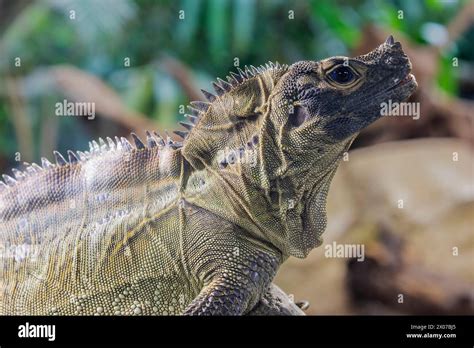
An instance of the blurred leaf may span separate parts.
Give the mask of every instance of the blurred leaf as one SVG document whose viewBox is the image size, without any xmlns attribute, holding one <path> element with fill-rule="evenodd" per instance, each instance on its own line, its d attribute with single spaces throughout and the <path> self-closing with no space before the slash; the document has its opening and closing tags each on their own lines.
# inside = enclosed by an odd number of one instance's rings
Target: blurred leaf
<svg viewBox="0 0 474 348">
<path fill-rule="evenodd" d="M 445 92 L 450 95 L 456 95 L 458 91 L 458 85 L 456 76 L 454 75 L 458 69 L 453 69 L 452 61 L 453 57 L 449 55 L 442 55 L 439 62 L 439 66 L 438 73 L 436 78 L 438 86 Z"/>
<path fill-rule="evenodd" d="M 178 107 L 178 101 L 180 98 L 180 91 L 176 82 L 169 76 L 165 72 L 157 71 L 154 75 L 154 93 L 157 104 L 153 114 L 154 118 L 159 120 L 160 124 L 165 127 L 173 128 L 179 116 Z"/>
<path fill-rule="evenodd" d="M 424 5 L 423 2 L 419 1 L 407 0 L 399 0 L 400 4 L 400 9 L 404 11 L 404 20 L 408 22 L 409 23 L 414 23 L 418 21 L 423 14 L 423 9 Z"/>
<path fill-rule="evenodd" d="M 13 59 L 16 57 L 21 57 L 23 63 L 24 63 L 33 58 L 31 50 L 25 50 L 25 43 L 29 41 L 29 37 L 36 31 L 48 25 L 49 13 L 48 8 L 41 4 L 36 4 L 26 7 L 5 31 L 1 40 L 0 41 L 0 50 L 3 54 L 0 54 L 0 69 L 3 70 L 13 66 Z"/>
<path fill-rule="evenodd" d="M 370 22 L 374 22 L 393 30 L 398 31 L 402 29 L 403 24 L 403 20 L 398 18 L 399 13 L 398 12 L 400 9 L 397 8 L 392 4 L 388 2 L 372 0 L 368 0 L 362 4 L 360 13 L 364 17 L 365 21 Z"/>
<path fill-rule="evenodd" d="M 215 62 L 220 60 L 225 52 L 229 35 L 228 36 L 229 10 L 229 6 L 230 2 L 227 0 L 208 0 L 207 21 L 207 35 L 210 45 L 210 59 L 214 60 Z"/>
<path fill-rule="evenodd" d="M 136 8 L 134 3 L 130 0 L 103 0 L 99 1 L 93 0 L 83 0 L 79 1 L 73 0 L 49 0 L 48 2 L 55 8 L 63 13 L 65 22 L 74 26 L 82 39 L 87 43 L 94 45 L 100 50 L 103 46 L 105 37 L 112 37 L 118 35 L 123 29 L 126 22 L 133 18 L 136 14 Z M 74 18 L 71 18 L 71 11 L 74 11 Z"/>
<path fill-rule="evenodd" d="M 343 8 L 334 6 L 332 2 L 324 0 L 320 1 L 315 1 L 311 2 L 312 12 L 315 17 L 327 24 L 328 28 L 341 40 L 349 47 L 351 47 L 357 43 L 359 39 L 360 33 L 356 26 L 355 27 L 352 19 L 347 16 Z"/>
<path fill-rule="evenodd" d="M 425 0 L 425 3 L 427 7 L 434 11 L 438 11 L 442 9 L 443 7 L 443 5 L 441 1 L 439 0 Z"/>
<path fill-rule="evenodd" d="M 182 0 L 180 10 L 184 10 L 185 16 L 184 20 L 178 19 L 177 36 L 180 42 L 184 45 L 188 45 L 194 38 L 196 32 L 198 28 L 200 10 L 202 6 L 202 0 Z"/>
<path fill-rule="evenodd" d="M 235 49 L 239 52 L 244 52 L 242 51 L 248 50 L 252 37 L 254 29 L 254 24 L 256 13 L 256 4 L 255 0 L 236 0 L 234 2 L 233 13 L 234 17 L 233 21 L 234 45 Z"/>
<path fill-rule="evenodd" d="M 146 70 L 142 69 L 137 71 L 133 75 L 133 83 L 129 84 L 131 88 L 127 89 L 125 96 L 125 102 L 127 106 L 130 110 L 135 110 L 145 114 L 147 114 L 149 110 L 153 100 L 153 76 Z"/>
<path fill-rule="evenodd" d="M 56 66 L 50 68 L 47 76 L 55 82 L 57 89 L 63 93 L 69 99 L 73 101 L 87 101 L 95 104 L 96 113 L 128 128 L 133 129 L 153 129 L 153 123 L 142 114 L 126 107 L 117 92 L 111 88 L 99 78 L 87 72 L 71 66 Z"/>
<path fill-rule="evenodd" d="M 11 136 L 14 134 L 14 130 L 10 121 L 7 116 L 8 111 L 6 105 L 2 102 L 0 102 L 0 154 L 4 157 L 8 157 L 14 152 L 16 147 L 16 143 L 11 140 Z"/>
</svg>

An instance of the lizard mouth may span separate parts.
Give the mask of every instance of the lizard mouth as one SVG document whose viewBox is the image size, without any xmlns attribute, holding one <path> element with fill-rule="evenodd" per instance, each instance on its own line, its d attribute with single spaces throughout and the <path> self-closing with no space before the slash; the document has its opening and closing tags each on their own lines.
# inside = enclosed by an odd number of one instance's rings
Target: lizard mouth
<svg viewBox="0 0 474 348">
<path fill-rule="evenodd" d="M 394 81 L 396 83 L 386 91 L 390 91 L 404 86 L 408 84 L 410 85 L 414 85 L 412 86 L 415 87 L 417 86 L 416 80 L 413 74 L 409 73 L 403 78 L 404 79 L 398 80 L 398 79 Z"/>
</svg>

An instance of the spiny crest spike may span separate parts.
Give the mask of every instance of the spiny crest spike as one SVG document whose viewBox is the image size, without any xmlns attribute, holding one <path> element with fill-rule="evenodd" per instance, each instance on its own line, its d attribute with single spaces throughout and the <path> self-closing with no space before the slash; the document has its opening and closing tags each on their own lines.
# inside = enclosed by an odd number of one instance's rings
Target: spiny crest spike
<svg viewBox="0 0 474 348">
<path fill-rule="evenodd" d="M 186 106 L 188 107 L 189 111 L 192 116 L 199 117 L 201 112 L 197 109 L 196 109 L 190 105 Z"/>
<path fill-rule="evenodd" d="M 41 158 L 42 167 L 45 169 L 49 168 L 54 166 L 49 160 L 44 157 Z"/>
<path fill-rule="evenodd" d="M 217 78 L 218 81 L 221 87 L 228 92 L 229 91 L 232 89 L 232 85 L 225 81 L 219 78 Z"/>
<path fill-rule="evenodd" d="M 113 140 L 109 137 L 106 138 L 109 148 L 112 150 L 115 149 L 115 144 Z"/>
<path fill-rule="evenodd" d="M 32 168 L 36 171 L 40 171 L 44 169 L 43 168 L 37 164 L 36 163 L 32 163 L 31 167 L 28 168 Z"/>
<path fill-rule="evenodd" d="M 228 83 L 232 85 L 233 86 L 237 86 L 239 84 L 238 81 L 231 76 L 227 75 L 229 76 L 226 76 Z"/>
<path fill-rule="evenodd" d="M 188 132 L 178 130 L 174 130 L 176 131 L 173 131 L 173 133 L 179 136 L 184 139 L 185 139 L 188 133 Z"/>
<path fill-rule="evenodd" d="M 157 139 L 158 140 L 158 144 L 161 146 L 165 146 L 165 143 L 163 139 L 159 133 L 155 131 L 153 133 Z"/>
<path fill-rule="evenodd" d="M 183 142 L 173 142 L 169 144 L 170 147 L 174 149 L 176 149 L 181 148 L 183 144 L 181 143 Z"/>
<path fill-rule="evenodd" d="M 17 169 L 12 169 L 12 173 L 14 174 L 15 179 L 19 181 L 20 180 L 24 179 L 25 178 L 25 174 L 19 170 Z"/>
<path fill-rule="evenodd" d="M 132 131 L 131 135 L 134 141 L 137 148 L 138 149 L 144 149 L 145 147 L 145 146 L 138 136 L 134 133 Z"/>
<path fill-rule="evenodd" d="M 25 169 L 27 175 L 33 175 L 37 173 L 37 169 L 31 165 L 32 166 L 27 166 Z"/>
<path fill-rule="evenodd" d="M 122 144 L 120 139 L 116 136 L 114 137 L 115 141 L 117 150 L 118 150 L 122 149 Z"/>
<path fill-rule="evenodd" d="M 23 164 L 26 168 L 26 172 L 30 174 L 34 174 L 39 172 L 40 171 L 44 169 L 40 167 L 40 166 L 35 163 L 30 164 L 25 162 Z"/>
<path fill-rule="evenodd" d="M 98 143 L 94 140 L 92 142 L 94 152 L 95 151 L 100 152 L 100 147 Z"/>
<path fill-rule="evenodd" d="M 166 138 L 166 144 L 169 145 L 173 143 L 173 141 L 169 134 L 167 130 L 163 131 L 165 132 Z"/>
<path fill-rule="evenodd" d="M 214 89 L 216 92 L 218 96 L 222 96 L 225 92 L 226 91 L 215 82 L 212 83 Z"/>
<path fill-rule="evenodd" d="M 188 114 L 183 115 L 189 119 L 191 123 L 196 124 L 198 119 L 199 119 L 198 117 Z"/>
<path fill-rule="evenodd" d="M 200 111 L 205 112 L 207 111 L 210 105 L 209 103 L 200 101 L 193 101 L 189 104 L 194 108 Z"/>
<path fill-rule="evenodd" d="M 79 156 L 80 160 L 85 161 L 87 159 L 87 155 L 83 152 L 81 151 L 77 151 L 77 155 Z"/>
<path fill-rule="evenodd" d="M 100 137 L 99 140 L 99 144 L 101 149 L 108 149 L 107 145 L 104 140 Z"/>
<path fill-rule="evenodd" d="M 121 138 L 121 143 L 123 148 L 127 151 L 131 151 L 133 148 L 133 147 L 130 143 L 125 137 L 121 137 L 120 140 Z"/>
<path fill-rule="evenodd" d="M 68 163 L 62 155 L 57 151 L 53 151 L 53 153 L 55 157 L 56 163 L 61 166 L 64 166 L 68 164 Z"/>
<path fill-rule="evenodd" d="M 230 72 L 231 76 L 238 82 L 236 83 L 241 83 L 243 81 L 243 77 L 239 74 L 233 73 L 235 72 Z"/>
<path fill-rule="evenodd" d="M 155 139 L 147 129 L 146 134 L 147 145 L 149 148 L 153 148 L 157 146 L 158 146 L 158 144 Z"/>
<path fill-rule="evenodd" d="M 194 125 L 186 122 L 180 121 L 179 122 L 180 126 L 181 125 L 188 130 L 192 130 L 194 126 L 192 126 Z"/>
<path fill-rule="evenodd" d="M 217 97 L 213 94 L 203 89 L 201 89 L 201 91 L 205 97 L 209 102 L 213 102 L 216 98 Z"/>
<path fill-rule="evenodd" d="M 243 71 L 239 66 L 237 69 L 239 73 L 242 78 L 243 79 L 244 79 L 248 78 L 247 73 Z"/>
<path fill-rule="evenodd" d="M 16 184 L 17 182 L 16 180 L 9 176 L 5 174 L 2 175 L 4 181 L 7 185 L 12 186 Z"/>
<path fill-rule="evenodd" d="M 67 151 L 68 155 L 69 161 L 71 164 L 76 163 L 79 161 L 77 157 L 73 151 L 69 150 Z"/>
</svg>

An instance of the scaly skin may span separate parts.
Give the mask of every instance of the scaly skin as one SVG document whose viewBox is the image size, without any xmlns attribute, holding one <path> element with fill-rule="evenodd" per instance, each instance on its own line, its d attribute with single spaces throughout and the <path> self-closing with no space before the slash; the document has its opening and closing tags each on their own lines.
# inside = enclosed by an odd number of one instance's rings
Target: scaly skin
<svg viewBox="0 0 474 348">
<path fill-rule="evenodd" d="M 216 85 L 217 96 L 204 92 L 211 103 L 191 102 L 191 124 L 183 125 L 191 130 L 182 145 L 148 133 L 146 146 L 134 135 L 135 147 L 125 139 L 91 144 L 90 152 L 70 153 L 68 161 L 56 153 L 56 165 L 43 160 L 43 167 L 27 166 L 24 173 L 16 172 L 16 180 L 7 176 L 0 188 L 0 314 L 118 315 L 187 314 L 191 315 L 302 314 L 271 282 L 280 264 L 290 256 L 303 257 L 322 242 L 321 237 L 326 225 L 325 207 L 327 191 L 340 159 L 360 130 L 380 117 L 380 104 L 385 101 L 401 102 L 412 93 L 417 85 L 409 74 L 410 64 L 399 44 L 390 39 L 368 55 L 355 58 L 335 57 L 318 62 L 306 61 L 287 66 L 271 65 L 261 69 L 252 68 Z"/>
</svg>

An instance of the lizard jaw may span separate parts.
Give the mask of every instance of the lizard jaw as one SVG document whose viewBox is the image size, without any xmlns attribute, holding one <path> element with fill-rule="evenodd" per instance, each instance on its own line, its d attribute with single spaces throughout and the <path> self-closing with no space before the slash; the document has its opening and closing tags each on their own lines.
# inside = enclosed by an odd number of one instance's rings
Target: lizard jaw
<svg viewBox="0 0 474 348">
<path fill-rule="evenodd" d="M 414 90 L 418 86 L 417 83 L 416 79 L 414 75 L 410 73 L 408 73 L 404 78 L 399 81 L 398 81 L 391 87 L 386 91 L 391 91 L 397 88 L 402 87 L 406 85 L 408 85 L 409 89 L 413 89 Z"/>
</svg>

